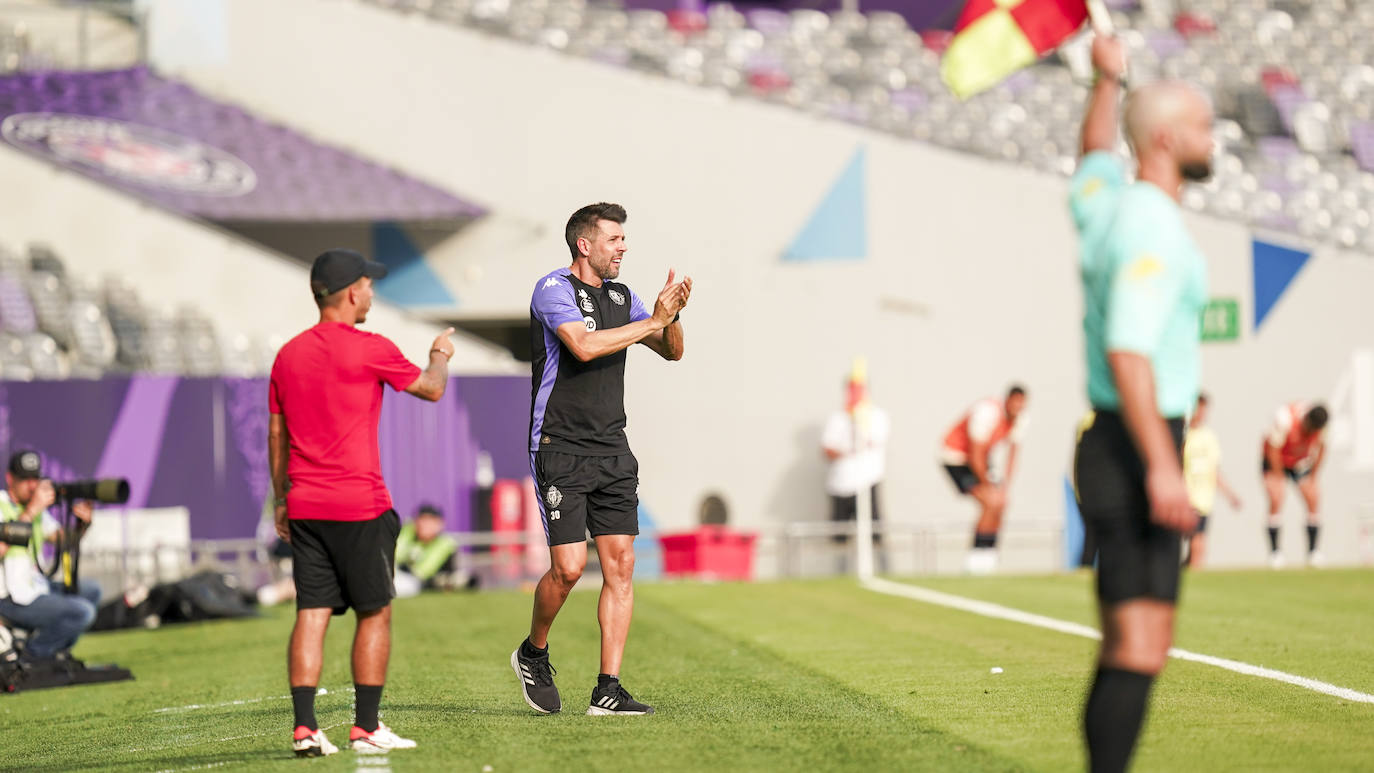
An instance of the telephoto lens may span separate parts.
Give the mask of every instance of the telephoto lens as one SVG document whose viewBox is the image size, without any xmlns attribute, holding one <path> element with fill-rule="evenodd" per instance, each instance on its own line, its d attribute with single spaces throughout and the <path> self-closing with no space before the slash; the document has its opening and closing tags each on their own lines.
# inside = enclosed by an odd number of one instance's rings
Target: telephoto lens
<svg viewBox="0 0 1374 773">
<path fill-rule="evenodd" d="M 128 501 L 130 494 L 129 482 L 125 479 L 101 479 L 97 480 L 81 480 L 53 484 L 57 498 L 68 501 L 77 500 L 88 500 L 103 504 L 123 504 Z"/>
</svg>

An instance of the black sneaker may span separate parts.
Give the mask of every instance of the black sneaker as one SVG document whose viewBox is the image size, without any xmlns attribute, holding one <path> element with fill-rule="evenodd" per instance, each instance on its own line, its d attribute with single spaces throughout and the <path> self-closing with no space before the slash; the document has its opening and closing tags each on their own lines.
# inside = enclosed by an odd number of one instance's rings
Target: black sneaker
<svg viewBox="0 0 1374 773">
<path fill-rule="evenodd" d="M 611 682 L 604 686 L 599 686 L 593 690 L 589 707 L 586 714 L 590 716 L 635 715 L 648 715 L 656 713 L 653 707 L 637 701 L 625 690 L 618 680 Z"/>
<path fill-rule="evenodd" d="M 521 652 L 522 647 L 517 647 L 511 656 L 510 663 L 520 682 L 523 696 L 527 704 L 536 711 L 547 714 L 559 712 L 561 708 L 561 698 L 552 678 L 556 671 L 551 665 L 547 654 L 541 657 L 533 658 L 525 657 Z"/>
</svg>

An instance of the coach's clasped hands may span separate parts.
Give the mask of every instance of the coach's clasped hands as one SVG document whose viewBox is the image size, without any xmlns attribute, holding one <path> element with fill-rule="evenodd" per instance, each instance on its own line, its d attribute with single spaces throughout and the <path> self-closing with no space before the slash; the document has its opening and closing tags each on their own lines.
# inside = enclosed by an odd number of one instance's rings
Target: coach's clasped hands
<svg viewBox="0 0 1374 773">
<path fill-rule="evenodd" d="M 690 297 L 692 286 L 692 280 L 688 275 L 680 282 L 674 283 L 675 271 L 670 268 L 665 286 L 660 292 L 656 301 L 653 316 L 658 321 L 665 327 L 673 322 L 678 313 L 685 307 Z"/>
</svg>

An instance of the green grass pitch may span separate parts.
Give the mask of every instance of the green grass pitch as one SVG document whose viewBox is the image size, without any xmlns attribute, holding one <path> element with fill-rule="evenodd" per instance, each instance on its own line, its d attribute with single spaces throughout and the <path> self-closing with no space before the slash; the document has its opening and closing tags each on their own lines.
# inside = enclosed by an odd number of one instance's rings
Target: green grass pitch
<svg viewBox="0 0 1374 773">
<path fill-rule="evenodd" d="M 641 584 L 623 676 L 625 686 L 660 712 L 651 717 L 588 717 L 583 714 L 597 671 L 596 593 L 574 592 L 552 632 L 552 654 L 565 711 L 538 717 L 524 705 L 507 659 L 529 624 L 530 596 L 519 592 L 437 595 L 397 602 L 391 675 L 383 701 L 384 721 L 421 744 L 419 750 L 391 753 L 382 764 L 395 771 L 695 771 L 1081 770 L 1080 711 L 1096 643 L 1086 639 L 866 591 L 850 580 L 744 584 Z M 137 681 L 0 696 L 0 769 L 32 771 L 355 770 L 373 764 L 347 750 L 326 759 L 295 760 L 289 750 L 291 716 L 283 658 L 292 612 L 280 608 L 259 619 L 87 636 L 75 653 L 91 662 L 116 661 L 136 672 Z M 1374 706 L 1194 663 L 1174 661 L 1156 685 L 1135 771 L 1364 770 L 1374 768 Z M 1214 572 L 1187 576 L 1177 645 L 1374 693 L 1374 571 Z M 913 581 L 928 587 L 1086 624 L 1095 618 L 1087 574 L 1040 577 L 948 578 Z M 328 643 L 317 717 L 340 746 L 352 721 L 348 653 L 353 620 L 336 618 Z"/>
</svg>

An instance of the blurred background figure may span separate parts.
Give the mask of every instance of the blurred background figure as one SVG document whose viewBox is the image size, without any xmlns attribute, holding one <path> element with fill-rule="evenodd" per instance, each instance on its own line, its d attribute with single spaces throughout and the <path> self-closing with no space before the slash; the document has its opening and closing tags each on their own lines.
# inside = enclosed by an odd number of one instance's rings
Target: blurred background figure
<svg viewBox="0 0 1374 773">
<path fill-rule="evenodd" d="M 395 562 L 395 584 L 397 596 L 402 598 L 417 595 L 420 591 L 454 587 L 457 543 L 454 538 L 443 533 L 444 521 L 441 512 L 433 505 L 426 504 L 420 506 L 414 519 L 404 525 L 397 538 Z"/>
<path fill-rule="evenodd" d="M 941 457 L 944 467 L 960 494 L 973 497 L 982 508 L 975 526 L 972 548 L 966 559 L 966 571 L 975 574 L 987 574 L 996 570 L 997 562 L 996 544 L 1007 500 L 1006 494 L 1014 468 L 1017 450 L 1028 421 L 1024 414 L 1027 398 L 1025 387 L 1013 384 L 1002 401 L 989 397 L 975 402 L 945 434 Z M 1005 468 L 1000 475 L 993 470 L 993 454 L 1006 444 Z"/>
<path fill-rule="evenodd" d="M 49 509 L 57 501 L 53 482 L 43 477 L 40 455 L 32 450 L 21 450 L 11 456 L 6 473 L 6 490 L 0 493 L 0 520 L 33 523 L 28 545 L 10 545 L 0 542 L 0 616 L 13 625 L 31 632 L 24 655 L 27 660 L 51 659 L 69 650 L 94 621 L 101 594 L 99 584 L 81 577 L 76 594 L 68 594 L 61 579 L 48 579 L 40 569 L 39 558 L 43 543 L 59 541 L 64 531 Z M 78 501 L 71 504 L 72 512 L 80 525 L 74 538 L 79 540 L 90 523 L 93 511 L 90 502 Z"/>
<path fill-rule="evenodd" d="M 1320 500 L 1317 477 L 1325 452 L 1323 432 L 1330 416 L 1323 404 L 1298 401 L 1279 407 L 1264 443 L 1262 466 L 1265 491 L 1269 501 L 1268 533 L 1270 545 L 1270 567 L 1276 569 L 1284 567 L 1284 560 L 1279 548 L 1280 515 L 1285 493 L 1285 477 L 1296 484 L 1307 509 L 1308 563 L 1313 566 L 1322 566 L 1325 560 L 1317 548 L 1320 524 L 1319 508 Z"/>
<path fill-rule="evenodd" d="M 832 521 L 838 523 L 853 522 L 857 519 L 859 494 L 870 497 L 874 524 L 880 519 L 879 486 L 885 475 L 886 449 L 890 432 L 888 414 L 870 401 L 864 364 L 858 360 L 845 387 L 846 400 L 844 409 L 835 411 L 828 417 L 822 435 L 822 450 L 829 463 L 825 488 L 830 498 Z M 839 561 L 839 572 L 847 571 L 848 551 L 844 550 Z M 843 545 L 848 545 L 848 536 L 838 534 L 834 540 Z M 882 544 L 875 530 L 874 545 Z"/>
<path fill-rule="evenodd" d="M 1241 499 L 1227 483 L 1220 473 L 1221 449 L 1217 434 L 1207 423 L 1209 399 L 1204 392 L 1199 397 L 1185 437 L 1183 464 L 1186 485 L 1191 503 L 1198 514 L 1198 527 L 1188 542 L 1186 565 L 1192 568 L 1199 568 L 1204 561 L 1206 544 L 1205 533 L 1209 516 L 1214 508 L 1217 492 L 1224 494 L 1232 508 L 1238 510 L 1242 505 Z"/>
</svg>

